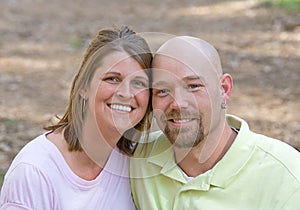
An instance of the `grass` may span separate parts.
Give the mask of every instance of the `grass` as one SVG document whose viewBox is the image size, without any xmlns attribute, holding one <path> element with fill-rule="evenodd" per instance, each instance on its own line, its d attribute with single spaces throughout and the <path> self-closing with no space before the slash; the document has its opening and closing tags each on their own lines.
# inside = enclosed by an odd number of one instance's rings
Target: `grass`
<svg viewBox="0 0 300 210">
<path fill-rule="evenodd" d="M 72 37 L 69 41 L 69 46 L 74 49 L 79 49 L 83 47 L 85 43 L 86 42 L 82 39 L 77 37 L 73 38 Z"/>
<path fill-rule="evenodd" d="M 6 171 L 0 170 L 0 189 L 2 187 L 4 175 L 5 175 Z"/>
<path fill-rule="evenodd" d="M 17 119 L 4 118 L 0 118 L 0 123 L 2 123 L 8 125 L 14 125 L 18 123 L 20 121 Z"/>
<path fill-rule="evenodd" d="M 300 0 L 261 0 L 264 2 L 268 4 L 273 7 L 277 7 L 286 9 L 290 11 L 295 11 L 300 10 Z"/>
</svg>

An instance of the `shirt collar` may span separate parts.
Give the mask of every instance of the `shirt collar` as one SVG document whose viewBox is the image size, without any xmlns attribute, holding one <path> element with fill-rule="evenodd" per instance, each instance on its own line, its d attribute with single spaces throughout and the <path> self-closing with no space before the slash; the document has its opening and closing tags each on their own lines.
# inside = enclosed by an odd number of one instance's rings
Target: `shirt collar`
<svg viewBox="0 0 300 210">
<path fill-rule="evenodd" d="M 195 178 L 195 180 L 204 176 L 208 176 L 207 177 L 208 184 L 223 188 L 225 188 L 230 182 L 242 169 L 246 164 L 251 157 L 253 153 L 255 144 L 251 142 L 251 138 L 249 138 L 252 133 L 249 129 L 248 124 L 243 120 L 235 116 L 231 115 L 227 115 L 227 120 L 230 126 L 237 128 L 239 132 L 234 142 L 226 154 L 212 169 L 201 175 Z M 175 162 L 174 154 L 171 143 L 169 141 L 162 133 L 157 139 L 151 151 L 150 156 L 147 161 L 161 167 L 160 173 L 166 176 L 176 180 L 183 183 L 187 182 L 178 168 L 177 164 Z"/>
<path fill-rule="evenodd" d="M 164 136 L 162 132 L 161 133 L 161 134 L 156 141 L 152 149 L 149 157 L 147 160 L 147 162 L 154 164 L 161 167 L 160 173 L 166 176 L 176 180 L 180 182 L 186 183 L 186 181 L 179 170 L 177 165 L 175 161 L 173 149 L 171 144 L 168 139 Z"/>
<path fill-rule="evenodd" d="M 227 120 L 230 126 L 237 128 L 239 132 L 235 140 L 230 148 L 225 155 L 211 170 L 212 179 L 211 182 L 212 185 L 224 188 L 229 184 L 232 180 L 243 168 L 247 163 L 252 156 L 255 148 L 255 143 L 251 139 L 252 132 L 250 131 L 247 123 L 243 120 L 235 116 L 231 115 L 227 115 Z"/>
</svg>

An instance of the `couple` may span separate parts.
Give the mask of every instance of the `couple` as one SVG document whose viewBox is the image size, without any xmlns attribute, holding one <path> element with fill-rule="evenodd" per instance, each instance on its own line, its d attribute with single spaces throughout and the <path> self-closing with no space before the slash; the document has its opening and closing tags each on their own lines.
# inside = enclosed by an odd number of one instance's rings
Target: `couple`
<svg viewBox="0 0 300 210">
<path fill-rule="evenodd" d="M 218 53 L 209 43 L 197 38 L 181 36 L 173 38 L 164 43 L 155 54 L 153 58 L 148 45 L 144 39 L 125 26 L 120 28 L 101 30 L 89 45 L 72 86 L 68 108 L 65 114 L 56 125 L 45 127 L 48 131 L 27 144 L 16 157 L 7 172 L 1 192 L 0 203 L 2 209 L 143 209 L 147 210 L 196 209 L 297 209 L 300 202 L 300 154 L 285 143 L 251 132 L 246 122 L 236 116 L 226 115 L 227 104 L 231 95 L 233 83 L 231 76 L 223 73 Z M 150 132 L 152 109 L 157 123 L 162 131 Z"/>
</svg>

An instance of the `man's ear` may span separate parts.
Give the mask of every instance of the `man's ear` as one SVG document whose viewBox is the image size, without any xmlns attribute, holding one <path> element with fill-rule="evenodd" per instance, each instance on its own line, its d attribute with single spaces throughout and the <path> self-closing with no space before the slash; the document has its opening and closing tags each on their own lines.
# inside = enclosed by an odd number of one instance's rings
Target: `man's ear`
<svg viewBox="0 0 300 210">
<path fill-rule="evenodd" d="M 232 93 L 233 85 L 233 80 L 230 74 L 224 73 L 226 74 L 223 74 L 220 80 L 221 84 L 222 92 L 223 98 L 224 96 L 225 101 L 229 101 L 230 98 Z"/>
</svg>

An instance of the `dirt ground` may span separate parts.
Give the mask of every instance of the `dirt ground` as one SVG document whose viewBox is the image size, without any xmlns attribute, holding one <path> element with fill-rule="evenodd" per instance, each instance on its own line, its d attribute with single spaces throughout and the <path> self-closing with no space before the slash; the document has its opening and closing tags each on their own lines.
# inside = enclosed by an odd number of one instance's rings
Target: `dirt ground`
<svg viewBox="0 0 300 210">
<path fill-rule="evenodd" d="M 0 164 L 0 170 L 6 170 L 12 159 L 24 144 L 42 132 L 42 126 L 50 122 L 55 114 L 62 114 L 65 110 L 71 81 L 78 67 L 85 45 L 96 33 L 100 28 L 115 25 L 127 24 L 137 32 L 153 32 L 180 35 L 191 35 L 203 38 L 211 43 L 219 50 L 225 72 L 231 73 L 234 78 L 235 86 L 228 113 L 236 114 L 248 121 L 253 130 L 285 141 L 300 150 L 300 32 L 300 12 L 289 12 L 268 7 L 255 0 L 232 1 L 216 0 L 167 0 L 163 1 L 157 0 L 148 1 L 144 0 L 92 0 L 88 1 L 78 0 L 21 0 L 0 0 L 0 7 Z"/>
</svg>

